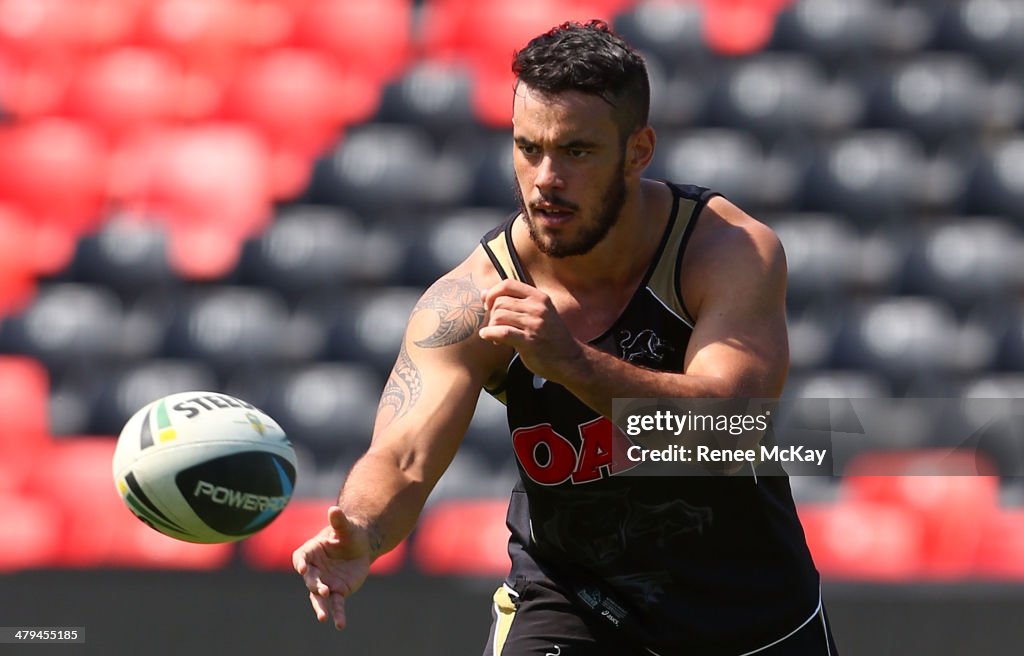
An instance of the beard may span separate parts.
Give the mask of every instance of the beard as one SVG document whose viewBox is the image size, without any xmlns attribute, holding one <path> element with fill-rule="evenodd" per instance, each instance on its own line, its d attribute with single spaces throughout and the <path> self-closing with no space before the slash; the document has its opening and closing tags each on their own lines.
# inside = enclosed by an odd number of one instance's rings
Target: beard
<svg viewBox="0 0 1024 656">
<path fill-rule="evenodd" d="M 587 224 L 586 217 L 574 217 L 583 220 L 579 233 L 570 238 L 558 236 L 544 236 L 531 217 L 518 182 L 514 186 L 521 211 L 528 228 L 530 237 L 539 250 L 550 257 L 561 258 L 587 254 L 604 239 L 617 222 L 626 198 L 625 180 L 621 173 L 624 167 L 624 157 L 618 171 L 604 190 L 592 221 Z M 552 196 L 544 199 L 559 206 L 577 210 L 577 206 L 556 196 Z"/>
</svg>

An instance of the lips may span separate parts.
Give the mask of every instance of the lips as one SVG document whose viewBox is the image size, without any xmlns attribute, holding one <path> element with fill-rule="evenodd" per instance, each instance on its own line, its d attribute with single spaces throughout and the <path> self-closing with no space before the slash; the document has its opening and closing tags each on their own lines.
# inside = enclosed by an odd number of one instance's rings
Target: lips
<svg viewBox="0 0 1024 656">
<path fill-rule="evenodd" d="M 556 224 L 565 222 L 572 218 L 576 211 L 567 207 L 547 204 L 533 206 L 533 212 L 534 216 L 550 224 Z"/>
</svg>

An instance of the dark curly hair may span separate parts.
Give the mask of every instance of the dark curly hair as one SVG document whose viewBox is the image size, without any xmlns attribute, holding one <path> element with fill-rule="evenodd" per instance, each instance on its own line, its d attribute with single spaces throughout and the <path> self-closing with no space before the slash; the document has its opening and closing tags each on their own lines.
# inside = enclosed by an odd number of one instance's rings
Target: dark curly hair
<svg viewBox="0 0 1024 656">
<path fill-rule="evenodd" d="M 637 129 L 647 125 L 650 101 L 650 85 L 644 60 L 636 51 L 610 29 L 606 21 L 592 20 L 586 23 L 566 22 L 533 39 L 523 48 L 515 53 L 512 68 L 517 78 L 516 87 L 522 82 L 531 88 L 549 94 L 576 91 L 600 97 L 611 105 L 623 139 Z"/>
</svg>

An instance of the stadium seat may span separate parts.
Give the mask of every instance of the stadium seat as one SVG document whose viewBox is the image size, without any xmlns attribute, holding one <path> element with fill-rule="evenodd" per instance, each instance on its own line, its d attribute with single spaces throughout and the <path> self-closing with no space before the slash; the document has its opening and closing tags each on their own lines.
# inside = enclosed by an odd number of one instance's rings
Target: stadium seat
<svg viewBox="0 0 1024 656">
<path fill-rule="evenodd" d="M 1019 61 L 1024 52 L 1024 7 L 1014 0 L 964 0 L 963 2 L 943 4 L 935 44 L 937 48 L 958 50 L 978 57 L 993 68 Z"/>
<path fill-rule="evenodd" d="M 4 239 L 0 239 L 0 318 L 23 309 L 30 300 L 35 291 L 37 270 L 33 249 L 25 247 L 34 243 L 37 232 L 36 227 L 22 211 L 0 202 L 0 234 L 6 235 Z"/>
<path fill-rule="evenodd" d="M 670 0 L 642 0 L 625 9 L 615 16 L 613 28 L 647 57 L 661 63 L 666 70 L 685 69 L 697 62 L 701 63 L 710 58 L 710 49 L 703 36 L 704 11 L 699 3 L 677 2 Z"/>
<path fill-rule="evenodd" d="M 303 291 L 318 291 L 337 288 L 362 277 L 366 252 L 366 234 L 360 220 L 353 213 L 341 208 L 300 204 L 282 208 L 268 229 L 245 245 L 239 267 L 239 279 L 245 283 L 269 286 L 290 294 L 296 294 Z"/>
<path fill-rule="evenodd" d="M 844 213 L 855 220 L 869 224 L 877 224 L 903 216 L 913 209 L 918 201 L 918 191 L 927 160 L 921 144 L 909 134 L 897 131 L 862 130 L 844 134 L 819 149 L 805 181 L 803 206 L 806 210 Z"/>
<path fill-rule="evenodd" d="M 413 3 L 408 0 L 378 0 L 374 2 L 351 2 L 347 0 L 313 0 L 304 4 L 297 13 L 293 39 L 299 46 L 319 50 L 332 56 L 336 62 L 351 71 L 358 71 L 367 75 L 378 84 L 396 77 L 405 67 L 412 53 L 412 35 L 414 20 Z"/>
<path fill-rule="evenodd" d="M 710 128 L 701 128 L 676 134 L 662 134 L 649 173 L 651 177 L 682 181 L 711 188 L 721 192 L 734 202 L 753 212 L 772 195 L 785 191 L 787 181 L 791 190 L 795 190 L 795 171 L 787 171 L 785 163 L 779 162 L 769 168 L 762 145 L 750 134 L 742 131 Z"/>
<path fill-rule="evenodd" d="M 49 437 L 48 399 L 50 388 L 49 374 L 40 361 L 21 355 L 0 355 L 0 416 L 3 420 L 0 424 L 0 453 L 10 459 L 40 450 L 45 447 Z M 12 470 L 12 475 L 19 473 Z"/>
<path fill-rule="evenodd" d="M 968 576 L 974 567 L 984 527 L 998 510 L 998 478 L 992 475 L 994 468 L 973 454 L 940 450 L 863 454 L 847 468 L 844 486 L 849 499 L 854 501 L 887 504 L 917 515 L 921 521 L 923 541 L 921 558 L 922 576 L 940 579 L 953 579 Z"/>
<path fill-rule="evenodd" d="M 0 5 L 0 51 L 12 52 L 22 59 L 50 57 L 72 50 L 80 39 L 81 3 L 67 3 L 60 0 L 4 0 Z"/>
<path fill-rule="evenodd" d="M 1024 133 L 1016 132 L 1001 137 L 997 137 L 985 143 L 976 155 L 967 198 L 969 212 L 986 213 L 1008 217 L 1019 222 L 1024 220 Z"/>
<path fill-rule="evenodd" d="M 482 133 L 468 132 L 458 135 L 453 139 L 451 147 L 456 157 L 463 161 L 472 175 L 469 190 L 464 205 L 468 205 L 499 208 L 507 212 L 514 211 L 517 203 L 514 191 L 516 183 L 512 163 L 512 143 L 511 134 L 506 130 L 495 130 Z"/>
<path fill-rule="evenodd" d="M 898 378 L 907 378 L 915 374 L 977 370 L 990 364 L 996 351 L 993 337 L 979 331 L 972 331 L 958 321 L 949 306 L 936 298 L 906 296 L 861 303 L 854 306 L 839 339 L 837 351 L 837 365 L 846 367 L 874 369 Z"/>
<path fill-rule="evenodd" d="M 972 572 L 977 578 L 1000 581 L 1024 581 L 1024 560 L 1021 556 L 1024 552 L 1024 511 L 1004 509 L 991 516 L 983 526 L 976 559 Z"/>
<path fill-rule="evenodd" d="M 983 324 L 993 328 L 998 340 L 998 352 L 992 368 L 1002 371 L 1017 373 L 1024 371 L 1024 305 L 1018 300 L 1010 300 L 1005 297 L 998 302 L 988 305 L 982 304 L 974 317 Z"/>
<path fill-rule="evenodd" d="M 198 126 L 173 129 L 132 139 L 121 149 L 111 183 L 112 195 L 130 211 L 141 216 L 157 216 L 167 227 L 170 237 L 169 260 L 177 274 L 189 279 L 209 279 L 223 276 L 237 265 L 242 240 L 263 230 L 272 214 L 272 186 L 270 153 L 266 144 L 255 131 L 242 125 L 207 123 Z"/>
<path fill-rule="evenodd" d="M 92 402 L 88 410 L 88 424 L 90 432 L 98 434 L 117 435 L 131 416 L 151 401 L 175 392 L 218 389 L 218 381 L 212 369 L 208 364 L 198 361 L 157 359 L 147 359 L 104 373 L 93 373 L 91 377 L 80 377 L 78 384 L 82 389 L 78 394 Z"/>
<path fill-rule="evenodd" d="M 797 0 L 779 12 L 770 44 L 772 49 L 803 52 L 819 60 L 836 62 L 846 65 L 864 61 L 885 48 L 887 4 L 880 0 L 868 0 L 852 3 L 841 0 Z"/>
<path fill-rule="evenodd" d="M 342 125 L 367 119 L 376 108 L 376 99 L 379 94 L 377 85 L 359 77 L 360 71 L 344 71 L 317 51 L 296 49 L 276 49 L 248 60 L 241 65 L 226 92 L 223 109 L 224 119 L 248 122 L 258 128 L 275 150 L 285 149 L 309 161 L 323 152 L 339 137 Z"/>
<path fill-rule="evenodd" d="M 785 249 L 788 269 L 787 300 L 800 304 L 815 299 L 840 298 L 857 286 L 861 276 L 862 262 L 860 244 L 860 236 L 851 224 L 836 214 L 791 214 L 778 217 L 770 222 Z"/>
<path fill-rule="evenodd" d="M 109 525 L 113 535 L 113 547 L 104 565 L 110 567 L 145 569 L 188 570 L 208 571 L 223 568 L 231 562 L 236 548 L 232 543 L 214 544 L 199 544 L 186 542 L 163 535 L 141 521 L 124 508 Z"/>
<path fill-rule="evenodd" d="M 172 55 L 189 69 L 220 74 L 231 70 L 244 55 L 250 33 L 261 39 L 261 32 L 253 30 L 247 19 L 251 17 L 243 0 L 157 0 L 145 4 L 136 24 L 132 40 L 145 47 L 163 50 Z"/>
<path fill-rule="evenodd" d="M 74 257 L 69 267 L 69 274 L 77 281 L 102 285 L 128 298 L 134 298 L 148 290 L 172 287 L 179 281 L 168 260 L 168 236 L 166 230 L 153 218 L 123 212 L 108 215 L 100 229 L 79 239 Z"/>
<path fill-rule="evenodd" d="M 811 58 L 795 53 L 767 53 L 740 59 L 720 72 L 716 78 L 707 116 L 711 124 L 749 130 L 763 137 L 777 138 L 784 134 L 798 134 L 816 125 L 818 114 L 823 111 L 822 102 L 828 88 L 823 72 Z"/>
<path fill-rule="evenodd" d="M 345 138 L 335 150 L 318 161 L 306 200 L 314 203 L 333 204 L 350 208 L 362 214 L 376 216 L 384 212 L 415 211 L 447 205 L 463 197 L 469 184 L 470 173 L 465 162 L 439 152 L 426 129 L 411 125 L 365 124 L 349 130 Z"/>
<path fill-rule="evenodd" d="M 266 412 L 277 420 L 295 444 L 301 445 L 312 453 L 316 461 L 331 462 L 341 457 L 351 458 L 364 452 L 369 444 L 383 380 L 379 374 L 363 365 L 347 362 L 320 362 L 310 365 L 242 372 L 228 383 L 228 389 Z"/>
<path fill-rule="evenodd" d="M 798 509 L 807 542 L 817 568 L 825 581 L 856 581 L 907 582 L 920 576 L 924 533 L 921 519 L 914 513 L 899 506 L 862 501 L 842 501 L 834 504 L 801 504 Z"/>
<path fill-rule="evenodd" d="M 509 532 L 505 522 L 507 499 L 452 500 L 434 505 L 422 515 L 412 540 L 412 557 L 417 567 L 424 573 L 434 575 L 488 576 L 503 576 L 508 573 L 509 561 L 507 550 Z"/>
<path fill-rule="evenodd" d="M 649 121 L 658 133 L 676 131 L 707 123 L 713 82 L 717 77 L 720 64 L 716 62 L 706 62 L 699 67 L 669 66 L 652 57 L 645 57 L 651 89 Z"/>
<path fill-rule="evenodd" d="M 933 144 L 955 136 L 971 138 L 983 124 L 988 107 L 989 86 L 985 71 L 969 56 L 946 53 L 923 53 L 908 61 L 892 65 L 874 77 L 866 119 L 870 126 L 906 130 Z"/>
<path fill-rule="evenodd" d="M 1024 477 L 1024 393 L 1024 375 L 1017 373 L 985 373 L 963 384 L 961 391 L 961 412 L 963 416 L 965 445 L 976 450 L 979 456 L 991 459 L 1003 481 Z"/>
<path fill-rule="evenodd" d="M 749 55 L 758 51 L 766 46 L 772 37 L 777 13 L 793 0 L 704 0 L 705 16 L 703 28 L 704 38 L 713 52 L 729 56 Z"/>
<path fill-rule="evenodd" d="M 452 132 L 471 124 L 475 120 L 472 103 L 473 91 L 473 79 L 469 67 L 464 64 L 431 60 L 420 60 L 413 64 L 400 76 L 383 88 L 380 105 L 373 122 L 392 123 L 410 123 L 426 127 L 432 134 L 442 137 Z"/>
<path fill-rule="evenodd" d="M 181 303 L 175 310 L 168 327 L 164 353 L 171 357 L 201 360 L 223 370 L 246 364 L 254 365 L 278 363 L 289 359 L 290 339 L 290 313 L 284 298 L 277 291 L 256 287 L 226 286 L 210 286 L 181 298 Z"/>
<path fill-rule="evenodd" d="M 61 512 L 50 502 L 44 499 L 6 493 L 0 488 L 0 515 L 5 519 L 0 524 L 0 573 L 8 573 L 28 569 L 42 569 L 52 566 L 59 556 L 62 541 Z"/>
<path fill-rule="evenodd" d="M 126 47 L 109 51 L 82 62 L 77 66 L 64 103 L 64 114 L 91 123 L 111 139 L 116 140 L 133 131 L 166 124 L 179 118 L 183 112 L 179 104 L 183 95 L 185 79 L 181 67 L 170 57 L 160 52 L 137 48 Z"/>
<path fill-rule="evenodd" d="M 41 60 L 30 59 L 26 61 L 20 60 L 11 53 L 0 48 L 0 112 L 4 115 L 23 121 L 29 121 L 57 114 L 69 86 L 75 63 L 67 57 Z"/>
<path fill-rule="evenodd" d="M 120 513 L 130 513 L 119 498 L 112 475 L 111 464 L 116 441 L 109 437 L 73 436 L 65 438 L 49 447 L 46 457 L 47 466 L 34 469 L 26 483 L 25 493 L 53 502 L 63 517 L 59 522 L 60 547 L 55 566 L 86 567 L 100 566 L 108 563 L 117 545 L 114 529 L 121 517 Z"/>
<path fill-rule="evenodd" d="M 12 203 L 40 222 L 51 225 L 73 238 L 96 225 L 104 198 L 108 153 L 102 139 L 87 126 L 57 118 L 50 118 L 29 122 L 0 126 L 0 201 Z"/>
<path fill-rule="evenodd" d="M 464 207 L 455 209 L 438 217 L 427 226 L 420 225 L 419 236 L 412 241 L 406 268 L 408 279 L 415 284 L 427 286 L 462 262 L 476 248 L 484 234 L 500 224 L 509 212 L 494 208 L 476 208 Z"/>
<path fill-rule="evenodd" d="M 367 363 L 385 373 L 390 371 L 398 353 L 410 313 L 422 293 L 419 288 L 399 287 L 379 287 L 374 290 L 367 290 L 345 297 L 324 298 L 312 296 L 302 302 L 304 306 L 312 306 L 311 310 L 320 309 L 320 315 L 330 331 L 326 354 L 322 357 Z"/>
<path fill-rule="evenodd" d="M 252 566 L 261 570 L 292 570 L 292 554 L 296 549 L 328 525 L 327 509 L 337 501 L 333 498 L 310 498 L 306 499 L 293 499 L 273 522 L 264 529 L 241 543 L 241 552 L 245 561 Z M 371 567 L 371 574 L 389 574 L 403 569 L 406 560 L 407 546 L 405 540 L 394 549 L 375 560 Z"/>
<path fill-rule="evenodd" d="M 487 454 L 476 448 L 478 444 L 469 445 L 464 443 L 432 491 L 427 503 L 428 508 L 454 500 L 470 500 L 494 498 L 506 498 L 514 486 L 516 470 L 511 461 L 506 462 L 506 467 L 495 468 L 490 462 Z M 511 452 L 510 444 L 506 444 L 507 452 Z"/>
<path fill-rule="evenodd" d="M 834 312 L 826 305 L 824 306 L 812 306 L 795 311 L 791 306 L 788 312 L 789 319 L 788 326 L 791 371 L 801 371 L 828 368 L 832 362 L 835 341 L 839 331 L 839 324 Z"/>
<path fill-rule="evenodd" d="M 124 328 L 122 319 L 124 312 L 120 299 L 107 288 L 79 283 L 53 283 L 42 286 L 31 304 L 23 312 L 8 318 L 0 327 L 0 350 L 26 354 L 52 365 L 64 361 L 97 362 L 117 355 L 122 344 L 121 333 Z"/>
<path fill-rule="evenodd" d="M 903 274 L 903 289 L 906 293 L 926 294 L 941 297 L 963 309 L 984 301 L 995 302 L 1024 288 L 1024 235 L 1016 226 L 1002 219 L 991 217 L 957 217 L 943 221 L 935 220 L 915 231 Z"/>
</svg>

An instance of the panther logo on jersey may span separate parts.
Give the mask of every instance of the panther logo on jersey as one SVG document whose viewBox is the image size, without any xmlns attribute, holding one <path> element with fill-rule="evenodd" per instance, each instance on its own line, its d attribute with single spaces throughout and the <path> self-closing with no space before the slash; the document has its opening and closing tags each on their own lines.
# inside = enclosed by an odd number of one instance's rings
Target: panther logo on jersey
<svg viewBox="0 0 1024 656">
<path fill-rule="evenodd" d="M 669 342 L 660 338 L 652 329 L 644 329 L 634 334 L 628 330 L 621 331 L 618 335 L 618 343 L 622 359 L 628 362 L 636 363 L 655 364 L 660 363 L 673 349 Z"/>
</svg>

